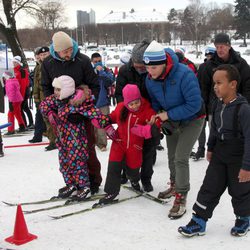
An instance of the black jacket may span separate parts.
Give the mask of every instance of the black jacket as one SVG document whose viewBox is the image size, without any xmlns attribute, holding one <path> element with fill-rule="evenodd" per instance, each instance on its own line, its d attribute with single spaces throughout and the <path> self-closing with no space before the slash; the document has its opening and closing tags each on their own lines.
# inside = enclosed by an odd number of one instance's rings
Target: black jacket
<svg viewBox="0 0 250 250">
<path fill-rule="evenodd" d="M 209 137 L 207 145 L 208 145 L 208 151 L 212 152 L 216 144 L 217 139 L 224 141 L 230 141 L 236 137 L 242 140 L 244 146 L 243 159 L 242 168 L 250 171 L 250 107 L 246 100 L 243 96 L 239 95 L 235 100 L 228 104 L 224 104 L 222 101 L 218 101 L 214 108 L 213 114 L 213 118 L 211 124 L 211 128 Z M 236 119 L 237 125 L 237 131 L 235 131 L 234 123 L 234 119 Z M 238 104 L 240 106 L 236 117 L 235 110 Z M 223 148 L 220 149 L 223 150 Z"/>
<path fill-rule="evenodd" d="M 82 54 L 78 51 L 74 58 L 69 61 L 63 61 L 53 57 L 51 55 L 43 61 L 42 66 L 42 85 L 44 94 L 46 97 L 54 93 L 52 82 L 54 78 L 63 75 L 68 75 L 72 77 L 75 81 L 76 88 L 77 87 L 85 83 L 91 89 L 96 98 L 98 95 L 100 89 L 98 80 L 98 76 L 95 73 L 89 58 L 87 56 Z"/>
<path fill-rule="evenodd" d="M 150 101 L 145 85 L 145 79 L 147 75 L 147 73 L 145 73 L 141 75 L 136 71 L 132 64 L 132 63 L 131 59 L 128 63 L 120 67 L 118 75 L 116 80 L 116 84 L 115 97 L 118 103 L 122 101 L 123 101 L 122 90 L 127 84 L 136 84 L 138 87 L 141 93 L 142 97 Z"/>
<path fill-rule="evenodd" d="M 222 64 L 231 64 L 235 66 L 239 71 L 241 77 L 241 81 L 238 85 L 238 92 L 246 98 L 249 103 L 250 101 L 250 68 L 246 61 L 242 58 L 231 48 L 230 51 L 230 56 L 228 62 L 224 62 L 223 60 L 218 57 L 216 52 L 213 57 L 201 66 L 198 71 L 198 78 L 201 88 L 202 96 L 204 100 L 205 104 L 208 109 L 208 114 L 211 114 L 213 105 L 217 98 L 214 92 L 213 75 L 213 70 L 217 67 Z"/>
</svg>

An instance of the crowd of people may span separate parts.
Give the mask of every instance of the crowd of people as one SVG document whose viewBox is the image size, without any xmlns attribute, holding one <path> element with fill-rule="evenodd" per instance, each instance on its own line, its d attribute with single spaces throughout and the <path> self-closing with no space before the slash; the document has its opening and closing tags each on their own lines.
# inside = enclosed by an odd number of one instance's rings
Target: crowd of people
<svg viewBox="0 0 250 250">
<path fill-rule="evenodd" d="M 153 169 L 161 139 L 166 137 L 169 173 L 169 188 L 159 193 L 158 199 L 169 199 L 173 197 L 173 204 L 168 214 L 169 219 L 178 219 L 186 213 L 187 198 L 190 188 L 189 157 L 197 160 L 205 157 L 206 133 L 206 124 L 210 128 L 206 157 L 209 162 L 206 174 L 193 208 L 194 212 L 191 221 L 185 226 L 179 227 L 178 232 L 185 236 L 201 235 L 205 234 L 207 220 L 212 217 L 213 212 L 223 192 L 228 188 L 236 218 L 231 234 L 235 236 L 245 235 L 250 228 L 250 110 L 250 68 L 246 61 L 232 48 L 229 36 L 223 33 L 216 34 L 214 41 L 215 48 L 207 48 L 204 62 L 198 67 L 185 56 L 185 51 L 182 47 L 175 50 L 165 48 L 156 41 L 144 40 L 134 46 L 131 53 L 127 53 L 118 72 L 114 72 L 103 64 L 100 53 L 93 53 L 90 58 L 80 53 L 76 42 L 64 32 L 60 31 L 53 35 L 50 47 L 42 46 L 35 51 L 37 64 L 34 70 L 33 85 L 33 96 L 36 108 L 35 124 L 29 108 L 30 87 L 29 72 L 23 65 L 20 56 L 13 57 L 14 73 L 7 71 L 3 74 L 3 84 L 0 89 L 0 112 L 4 112 L 3 103 L 4 88 L 9 101 L 8 121 L 13 125 L 8 127 L 7 136 L 16 133 L 14 123 L 16 117 L 21 132 L 34 128 L 34 137 L 28 141 L 34 143 L 41 142 L 44 135 L 48 136 L 49 142 L 46 151 L 58 149 L 59 163 L 65 186 L 58 190 L 58 197 L 76 201 L 82 201 L 97 193 L 102 182 L 101 165 L 97 157 L 95 145 L 102 151 L 107 151 L 107 137 L 112 140 L 104 189 L 106 195 L 94 205 L 106 205 L 119 199 L 120 185 L 130 181 L 132 188 L 138 192 L 150 192 L 154 189 L 152 181 Z M 114 110 L 110 113 L 111 96 L 116 105 Z M 196 152 L 191 152 L 197 139 L 199 144 Z M 3 156 L 2 141 L 0 136 L 0 156 Z"/>
</svg>

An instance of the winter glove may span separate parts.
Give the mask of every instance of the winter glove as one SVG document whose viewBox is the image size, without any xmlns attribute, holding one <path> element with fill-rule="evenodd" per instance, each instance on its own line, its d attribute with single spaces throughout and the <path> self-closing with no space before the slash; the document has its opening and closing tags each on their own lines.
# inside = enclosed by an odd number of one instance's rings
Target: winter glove
<svg viewBox="0 0 250 250">
<path fill-rule="evenodd" d="M 57 120 L 57 115 L 54 111 L 50 111 L 48 114 L 48 120 L 52 127 L 55 134 L 57 135 L 57 125 L 56 118 Z"/>
<path fill-rule="evenodd" d="M 112 125 L 108 125 L 108 126 L 104 128 L 106 132 L 107 135 L 111 140 L 116 141 L 119 139 L 117 131 L 116 131 Z"/>
<path fill-rule="evenodd" d="M 149 125 L 140 125 L 139 124 L 135 125 L 135 126 L 131 128 L 131 132 L 136 135 L 141 137 L 145 137 L 143 138 L 148 139 L 152 137 L 151 132 L 151 125 L 147 124 Z"/>
<path fill-rule="evenodd" d="M 173 122 L 168 121 L 164 121 L 166 122 L 163 122 L 161 126 L 162 132 L 166 135 L 172 135 L 173 132 L 175 128 L 173 124 L 171 123 Z"/>
</svg>

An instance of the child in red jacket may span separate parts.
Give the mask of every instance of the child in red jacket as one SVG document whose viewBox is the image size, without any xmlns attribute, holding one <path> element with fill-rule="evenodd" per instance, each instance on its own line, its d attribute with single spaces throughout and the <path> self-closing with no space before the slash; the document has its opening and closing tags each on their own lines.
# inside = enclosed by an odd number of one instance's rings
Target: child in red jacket
<svg viewBox="0 0 250 250">
<path fill-rule="evenodd" d="M 132 187 L 137 191 L 141 191 L 139 182 L 140 178 L 140 168 L 142 164 L 142 151 L 144 140 L 153 137 L 157 140 L 159 140 L 160 135 L 158 127 L 155 124 L 155 112 L 148 101 L 141 97 L 140 91 L 136 85 L 128 84 L 123 88 L 123 94 L 124 102 L 119 102 L 115 110 L 109 115 L 112 123 L 117 123 L 118 127 L 115 133 L 111 147 L 109 159 L 108 170 L 104 190 L 107 194 L 104 198 L 100 199 L 97 204 L 101 205 L 111 203 L 117 196 L 119 194 L 121 181 L 121 173 L 125 159 L 126 167 L 126 172 L 128 179 L 130 179 Z M 158 146 L 159 141 L 154 143 Z"/>
</svg>

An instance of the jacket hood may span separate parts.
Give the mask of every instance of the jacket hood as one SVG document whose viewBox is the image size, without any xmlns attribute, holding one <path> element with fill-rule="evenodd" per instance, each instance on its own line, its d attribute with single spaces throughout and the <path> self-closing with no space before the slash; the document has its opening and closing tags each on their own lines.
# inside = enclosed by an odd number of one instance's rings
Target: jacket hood
<svg viewBox="0 0 250 250">
<path fill-rule="evenodd" d="M 59 57 L 58 53 L 54 50 L 54 46 L 53 43 L 51 43 L 50 48 L 50 53 L 53 58 L 60 61 L 65 61 L 65 60 Z M 79 50 L 78 45 L 76 41 L 72 39 L 73 45 L 73 51 L 71 59 L 75 58 L 76 55 Z"/>
</svg>

